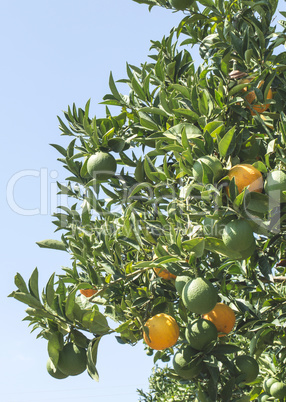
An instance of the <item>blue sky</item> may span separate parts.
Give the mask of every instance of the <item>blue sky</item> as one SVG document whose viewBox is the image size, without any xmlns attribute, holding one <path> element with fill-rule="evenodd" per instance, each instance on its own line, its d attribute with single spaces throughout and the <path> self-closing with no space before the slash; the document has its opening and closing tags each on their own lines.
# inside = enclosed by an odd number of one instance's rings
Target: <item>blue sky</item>
<svg viewBox="0 0 286 402">
<path fill-rule="evenodd" d="M 57 115 L 63 116 L 62 111 L 74 102 L 82 108 L 91 97 L 91 115 L 104 116 L 104 106 L 98 104 L 109 90 L 108 85 L 109 72 L 113 72 L 114 80 L 126 77 L 126 62 L 136 65 L 146 62 L 151 40 L 160 40 L 183 17 L 183 13 L 175 13 L 156 7 L 150 14 L 147 7 L 128 0 L 40 0 L 11 0 L 0 4 L 1 76 L 1 140 L 2 144 L 1 173 L 2 246 L 0 291 L 2 320 L 0 333 L 1 351 L 0 400 L 6 402 L 71 401 L 86 398 L 107 402 L 131 402 L 138 401 L 137 388 L 146 388 L 153 363 L 151 357 L 146 356 L 142 344 L 135 347 L 119 345 L 113 336 L 105 337 L 101 342 L 98 358 L 99 383 L 94 382 L 86 373 L 61 381 L 53 379 L 46 373 L 47 345 L 46 340 L 36 339 L 36 333 L 31 334 L 26 322 L 21 322 L 25 315 L 25 305 L 5 296 L 14 290 L 14 275 L 19 271 L 27 281 L 36 266 L 40 274 L 40 288 L 44 287 L 52 272 L 59 273 L 62 266 L 70 266 L 67 253 L 40 249 L 35 242 L 48 238 L 58 238 L 60 234 L 55 234 L 51 215 L 59 201 L 56 196 L 56 181 L 65 182 L 66 171 L 57 160 L 60 154 L 48 144 L 55 143 L 65 146 L 70 140 L 59 135 Z"/>
<path fill-rule="evenodd" d="M 128 0 L 26 0 L 11 0 L 0 3 L 1 79 L 0 109 L 1 113 L 1 192 L 0 203 L 2 212 L 1 271 L 0 293 L 2 322 L 0 335 L 1 351 L 0 400 L 7 402 L 70 401 L 88 398 L 98 401 L 111 402 L 133 402 L 138 400 L 137 388 L 147 388 L 149 375 L 153 366 L 152 358 L 146 356 L 142 344 L 135 347 L 119 345 L 113 337 L 105 337 L 101 343 L 98 358 L 100 382 L 96 383 L 86 374 L 58 381 L 49 376 L 46 371 L 47 349 L 46 341 L 36 338 L 36 333 L 31 334 L 26 322 L 22 322 L 25 306 L 6 296 L 14 290 L 13 277 L 19 271 L 27 280 L 37 265 L 40 273 L 40 288 L 44 286 L 53 272 L 59 273 L 62 266 L 70 266 L 69 257 L 66 253 L 40 249 L 35 242 L 48 238 L 57 238 L 51 215 L 59 201 L 56 195 L 56 181 L 65 182 L 66 172 L 57 159 L 60 155 L 48 144 L 55 143 L 65 146 L 69 139 L 60 136 L 57 117 L 74 102 L 82 108 L 91 97 L 91 114 L 100 117 L 104 115 L 104 107 L 98 104 L 109 90 L 108 79 L 111 70 L 115 80 L 126 77 L 125 68 L 127 63 L 139 65 L 147 60 L 151 40 L 160 40 L 183 16 L 182 12 L 176 13 L 156 7 L 149 13 L 147 7 Z M 286 11 L 285 2 L 281 0 L 279 9 Z"/>
</svg>

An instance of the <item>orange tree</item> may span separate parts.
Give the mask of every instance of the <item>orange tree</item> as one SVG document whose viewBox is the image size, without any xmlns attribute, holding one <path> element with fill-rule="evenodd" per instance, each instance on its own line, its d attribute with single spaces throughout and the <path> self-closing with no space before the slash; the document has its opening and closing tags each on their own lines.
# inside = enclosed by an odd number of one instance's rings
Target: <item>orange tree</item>
<svg viewBox="0 0 286 402">
<path fill-rule="evenodd" d="M 105 96 L 106 116 L 102 118 L 89 117 L 89 101 L 84 108 L 70 107 L 59 120 L 61 133 L 72 138 L 68 148 L 53 144 L 61 155 L 60 160 L 69 172 L 66 185 L 59 184 L 59 193 L 68 195 L 73 202 L 72 207 L 60 206 L 53 223 L 62 234 L 61 240 L 45 240 L 38 243 L 40 247 L 63 250 L 71 255 L 71 267 L 51 276 L 40 296 L 38 286 L 38 271 L 34 270 L 27 284 L 19 273 L 15 277 L 16 289 L 10 296 L 28 305 L 26 321 L 48 342 L 48 372 L 57 378 L 78 374 L 85 367 L 92 378 L 97 379 L 96 358 L 102 336 L 114 334 L 120 343 L 135 344 L 145 339 L 149 346 L 156 339 L 166 333 L 170 338 L 154 351 L 154 361 L 170 361 L 169 375 L 176 381 L 186 382 L 194 400 L 206 401 L 253 400 L 272 397 L 284 398 L 286 339 L 284 332 L 286 321 L 285 265 L 286 117 L 286 52 L 277 52 L 286 39 L 286 21 L 280 21 L 280 32 L 273 24 L 276 14 L 277 0 L 245 1 L 202 0 L 198 1 L 135 0 L 150 6 L 161 6 L 174 11 L 183 8 L 182 22 L 160 41 L 151 41 L 151 59 L 140 67 L 127 64 L 127 77 L 119 81 L 130 86 L 128 96 L 120 93 L 111 73 L 109 83 L 111 93 Z M 235 313 L 235 325 L 227 322 L 230 331 L 219 333 L 213 323 L 206 324 L 204 319 L 217 303 L 225 303 Z M 197 67 L 192 55 L 195 45 L 203 62 Z M 112 114 L 109 105 L 119 109 L 119 114 Z M 238 165 L 239 177 L 229 170 Z M 153 349 L 146 345 L 147 354 L 153 354 Z M 73 360 L 78 367 L 67 369 Z M 82 289 L 94 289 L 91 296 L 87 293 Z M 171 326 L 166 332 L 162 325 Z"/>
</svg>

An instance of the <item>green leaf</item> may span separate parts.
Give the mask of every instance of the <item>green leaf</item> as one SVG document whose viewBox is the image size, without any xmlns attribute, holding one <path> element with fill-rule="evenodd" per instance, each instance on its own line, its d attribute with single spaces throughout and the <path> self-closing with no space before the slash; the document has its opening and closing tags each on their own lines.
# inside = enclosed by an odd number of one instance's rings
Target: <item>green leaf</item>
<svg viewBox="0 0 286 402">
<path fill-rule="evenodd" d="M 180 93 L 186 98 L 190 99 L 190 89 L 186 86 L 184 86 L 180 84 L 171 84 L 169 87 L 170 90 L 174 89 L 176 91 Z"/>
<path fill-rule="evenodd" d="M 184 241 L 182 243 L 182 247 L 187 250 L 190 251 L 195 252 L 197 258 L 203 257 L 202 256 L 204 251 L 205 243 L 205 239 L 203 238 L 195 238 L 190 240 Z"/>
<path fill-rule="evenodd" d="M 120 236 L 117 238 L 118 242 L 119 242 L 129 246 L 132 248 L 138 250 L 136 251 L 140 251 L 141 247 L 139 246 L 137 242 L 132 239 L 128 238 L 124 236 Z"/>
<path fill-rule="evenodd" d="M 73 322 L 74 320 L 74 312 L 73 312 L 75 305 L 75 298 L 77 290 L 77 288 L 75 288 L 69 293 L 65 304 L 65 314 L 68 319 Z"/>
<path fill-rule="evenodd" d="M 219 148 L 219 152 L 222 157 L 225 157 L 231 153 L 233 147 L 232 146 L 235 134 L 235 127 L 232 127 L 223 137 L 219 142 L 218 146 Z"/>
<path fill-rule="evenodd" d="M 121 138 L 113 138 L 108 141 L 108 145 L 111 149 L 113 152 L 117 152 L 118 153 L 122 152 L 124 148 L 126 143 L 124 142 L 126 141 Z"/>
<path fill-rule="evenodd" d="M 120 152 L 120 156 L 121 160 L 124 164 L 128 166 L 135 167 L 137 166 L 137 163 L 130 159 L 124 152 Z"/>
<path fill-rule="evenodd" d="M 122 98 L 116 87 L 112 74 L 112 72 L 110 72 L 109 82 L 109 86 L 112 93 L 116 100 L 117 99 L 119 101 L 123 100 L 122 99 Z"/>
<path fill-rule="evenodd" d="M 214 0 L 200 0 L 199 2 L 203 5 L 207 7 L 215 7 L 215 5 L 213 1 Z"/>
<path fill-rule="evenodd" d="M 62 334 L 58 332 L 55 332 L 49 335 L 48 346 L 48 353 L 55 367 L 57 366 L 59 357 L 59 353 L 63 348 L 63 336 Z"/>
<path fill-rule="evenodd" d="M 98 348 L 99 342 L 101 338 L 99 337 L 89 343 L 87 350 L 87 370 L 90 377 L 96 381 L 99 381 L 99 377 L 98 372 L 96 368 L 97 358 Z"/>
<path fill-rule="evenodd" d="M 9 296 L 9 297 L 13 297 L 19 301 L 24 303 L 34 308 L 38 308 L 42 309 L 43 306 L 42 305 L 39 301 L 38 299 L 37 299 L 33 296 L 29 294 L 17 291 L 13 291 Z"/>
<path fill-rule="evenodd" d="M 232 259 L 238 259 L 241 257 L 239 253 L 233 250 L 228 249 L 225 245 L 222 240 L 218 239 L 219 238 L 206 237 L 205 240 L 205 249 L 206 249 L 215 253 L 218 253 Z"/>
<path fill-rule="evenodd" d="M 89 339 L 81 332 L 77 330 L 73 329 L 72 328 L 71 334 L 71 338 L 72 342 L 74 342 L 78 347 L 87 348 L 89 344 Z"/>
<path fill-rule="evenodd" d="M 189 109 L 181 108 L 176 108 L 178 109 L 173 109 L 173 111 L 174 113 L 187 118 L 191 121 L 195 122 L 198 121 L 199 117 L 199 115 L 193 111 Z"/>
<path fill-rule="evenodd" d="M 91 332 L 97 335 L 103 335 L 109 332 L 110 328 L 108 325 L 107 319 L 106 318 L 103 314 L 98 311 L 92 311 L 90 312 L 86 312 L 83 317 L 82 322 L 83 326 Z"/>
<path fill-rule="evenodd" d="M 246 84 L 245 83 L 236 85 L 234 87 L 233 86 L 229 92 L 229 96 L 233 96 L 237 93 L 241 91 L 242 89 L 246 87 Z"/>
<path fill-rule="evenodd" d="M 139 111 L 139 115 L 140 123 L 142 126 L 148 130 L 153 130 L 158 131 L 159 129 L 159 128 L 155 121 L 147 114 L 141 111 Z"/>
<path fill-rule="evenodd" d="M 15 284 L 22 293 L 29 293 L 29 291 L 23 278 L 19 273 L 17 273 L 14 279 L 14 282 Z"/>
<path fill-rule="evenodd" d="M 49 144 L 52 146 L 56 149 L 57 149 L 59 153 L 61 153 L 65 158 L 67 155 L 67 150 L 61 146 L 56 144 Z"/>
<path fill-rule="evenodd" d="M 37 267 L 33 272 L 29 280 L 29 284 L 28 282 L 30 292 L 36 299 L 40 300 L 39 296 L 38 283 L 38 272 Z"/>
<path fill-rule="evenodd" d="M 46 248 L 58 250 L 66 250 L 66 246 L 65 246 L 64 242 L 58 240 L 48 239 L 47 240 L 39 241 L 41 242 L 36 242 L 37 245 L 42 248 Z"/>
<path fill-rule="evenodd" d="M 131 82 L 131 85 L 133 89 L 140 99 L 144 101 L 146 100 L 146 95 L 141 84 L 138 79 L 136 75 L 133 75 Z"/>
<path fill-rule="evenodd" d="M 54 279 L 55 273 L 53 273 L 50 278 L 46 286 L 46 301 L 48 305 L 52 308 L 53 308 L 54 304 L 54 297 L 55 293 L 54 288 Z"/>
</svg>

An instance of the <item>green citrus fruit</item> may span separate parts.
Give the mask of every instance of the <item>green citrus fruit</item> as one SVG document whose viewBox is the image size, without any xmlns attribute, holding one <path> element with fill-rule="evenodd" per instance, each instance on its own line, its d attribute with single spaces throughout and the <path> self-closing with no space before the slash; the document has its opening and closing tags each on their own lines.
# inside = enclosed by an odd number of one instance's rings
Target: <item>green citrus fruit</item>
<svg viewBox="0 0 286 402">
<path fill-rule="evenodd" d="M 206 279 L 200 277 L 187 282 L 183 289 L 182 296 L 182 300 L 184 304 L 191 312 L 199 314 L 204 314 L 210 311 L 215 307 L 217 300 L 217 291 L 213 285 Z"/>
<path fill-rule="evenodd" d="M 264 188 L 266 193 L 270 196 L 277 200 L 280 200 L 280 202 L 286 202 L 286 195 L 282 193 L 284 192 L 282 191 L 286 191 L 286 172 L 279 170 L 275 170 L 273 171 L 268 173 Z"/>
<path fill-rule="evenodd" d="M 78 346 L 71 342 L 68 342 L 63 348 L 59 355 L 58 367 L 60 371 L 67 375 L 71 375 L 74 376 L 80 374 L 85 371 L 87 362 L 86 350 L 83 348 L 78 347 Z"/>
<path fill-rule="evenodd" d="M 233 220 L 226 224 L 223 230 L 222 235 L 222 239 L 226 247 L 239 252 L 247 249 L 253 244 L 254 240 L 255 242 L 252 228 L 246 220 L 242 219 L 236 219 L 238 220 Z"/>
<path fill-rule="evenodd" d="M 116 171 L 117 165 L 115 158 L 110 154 L 106 152 L 100 151 L 98 151 L 93 155 L 89 157 L 87 164 L 87 170 L 90 175 L 96 179 L 101 180 L 106 180 L 113 176 L 114 175 Z"/>
<path fill-rule="evenodd" d="M 259 394 L 258 400 L 257 398 L 258 402 L 265 402 L 269 400 L 270 397 L 271 396 L 265 393 L 264 393 L 260 395 Z"/>
<path fill-rule="evenodd" d="M 178 10 L 184 10 L 190 7 L 194 1 L 195 0 L 169 0 L 170 3 L 172 7 L 176 8 Z"/>
<path fill-rule="evenodd" d="M 46 367 L 49 374 L 53 377 L 57 379 L 63 379 L 68 377 L 69 376 L 65 374 L 60 371 L 56 366 L 55 370 L 54 367 L 50 358 L 49 358 L 47 362 L 47 363 Z"/>
<path fill-rule="evenodd" d="M 216 340 L 218 335 L 217 329 L 215 325 L 210 321 L 206 320 L 202 318 L 200 318 L 188 324 L 186 330 L 185 335 L 187 340 L 191 347 L 197 350 L 202 351 L 208 347 L 210 343 Z"/>
<path fill-rule="evenodd" d="M 195 180 L 200 183 L 215 183 L 221 178 L 223 174 L 223 170 L 221 162 L 215 156 L 207 155 L 200 158 L 194 163 L 193 168 L 193 175 Z"/>
<path fill-rule="evenodd" d="M 193 349 L 188 345 L 183 344 L 180 348 L 175 354 L 173 360 L 173 367 L 176 373 L 181 377 L 185 379 L 191 379 L 198 375 L 201 371 L 203 366 L 202 361 L 198 362 L 197 359 L 192 360 L 197 353 L 197 351 Z"/>
<path fill-rule="evenodd" d="M 250 246 L 246 249 L 244 250 L 240 250 L 239 252 L 241 256 L 240 260 L 241 259 L 243 260 L 248 258 L 252 255 L 253 255 L 256 249 L 256 245 L 255 241 L 253 241 Z"/>
<path fill-rule="evenodd" d="M 236 367 L 238 371 L 238 374 L 241 375 L 243 374 L 244 376 L 243 382 L 248 383 L 249 383 L 255 380 L 259 373 L 259 366 L 257 362 L 253 357 L 246 355 L 241 355 L 236 357 L 235 362 Z"/>
<path fill-rule="evenodd" d="M 183 275 L 181 276 L 177 276 L 175 280 L 175 287 L 179 295 L 181 296 L 182 294 L 183 289 L 186 283 L 190 281 L 191 278 L 189 276 Z"/>
<path fill-rule="evenodd" d="M 263 388 L 266 394 L 270 394 L 270 388 L 273 383 L 277 382 L 278 381 L 274 378 L 268 378 L 264 380 L 263 384 Z"/>
<path fill-rule="evenodd" d="M 284 399 L 282 398 L 286 397 L 286 384 L 282 382 L 276 382 L 272 384 L 270 388 L 270 395 L 278 399 Z"/>
</svg>

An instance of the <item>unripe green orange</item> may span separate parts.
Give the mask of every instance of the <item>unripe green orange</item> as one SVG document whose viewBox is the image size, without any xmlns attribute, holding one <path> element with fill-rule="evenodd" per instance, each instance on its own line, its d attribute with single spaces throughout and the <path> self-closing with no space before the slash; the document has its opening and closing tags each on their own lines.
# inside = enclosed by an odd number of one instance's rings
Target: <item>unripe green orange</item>
<svg viewBox="0 0 286 402">
<path fill-rule="evenodd" d="M 99 151 L 92 155 L 90 156 L 87 162 L 87 170 L 90 175 L 91 176 L 98 180 L 99 180 L 103 181 L 108 179 L 114 175 L 116 171 L 117 165 L 115 158 L 110 154 L 107 152 Z"/>
<path fill-rule="evenodd" d="M 187 282 L 183 289 L 182 296 L 182 300 L 184 304 L 191 312 L 199 314 L 204 314 L 210 311 L 215 307 L 217 300 L 217 291 L 213 285 L 206 279 L 200 277 Z"/>
<path fill-rule="evenodd" d="M 197 350 L 202 351 L 206 349 L 209 345 L 217 339 L 218 334 L 216 326 L 212 322 L 202 318 L 198 318 L 198 319 L 193 321 L 188 324 L 186 330 L 185 335 L 187 340 L 191 347 Z"/>
<path fill-rule="evenodd" d="M 53 377 L 57 379 L 63 379 L 68 377 L 68 375 L 67 375 L 62 372 L 56 367 L 54 367 L 54 366 L 50 358 L 49 358 L 47 362 L 47 363 L 46 367 L 49 374 Z"/>
<path fill-rule="evenodd" d="M 271 385 L 270 390 L 270 395 L 278 399 L 283 399 L 286 395 L 286 384 L 282 382 L 275 382 Z"/>
<path fill-rule="evenodd" d="M 198 352 L 189 346 L 190 345 L 183 344 L 178 350 L 175 354 L 173 360 L 173 367 L 176 373 L 181 377 L 188 380 L 193 378 L 197 376 L 201 372 L 203 365 L 201 361 L 193 360 L 194 357 Z"/>
<path fill-rule="evenodd" d="M 253 357 L 246 355 L 240 355 L 236 357 L 235 362 L 236 367 L 239 375 L 244 375 L 244 379 L 242 381 L 246 383 L 249 383 L 255 380 L 259 373 L 259 366 L 257 362 Z"/>
<path fill-rule="evenodd" d="M 63 348 L 59 355 L 58 368 L 64 374 L 73 376 L 81 374 L 86 368 L 87 363 L 87 359 L 86 350 L 83 348 L 79 347 L 75 344 L 69 341 Z"/>
<path fill-rule="evenodd" d="M 270 377 L 270 378 L 265 379 L 263 383 L 263 388 L 266 394 L 270 394 L 270 389 L 271 385 L 272 385 L 276 382 L 278 381 L 274 378 Z"/>
<path fill-rule="evenodd" d="M 253 230 L 251 226 L 246 219 L 237 219 L 229 222 L 225 226 L 222 233 L 222 239 L 226 247 L 239 252 L 247 249 L 253 244 L 254 240 Z"/>
</svg>

